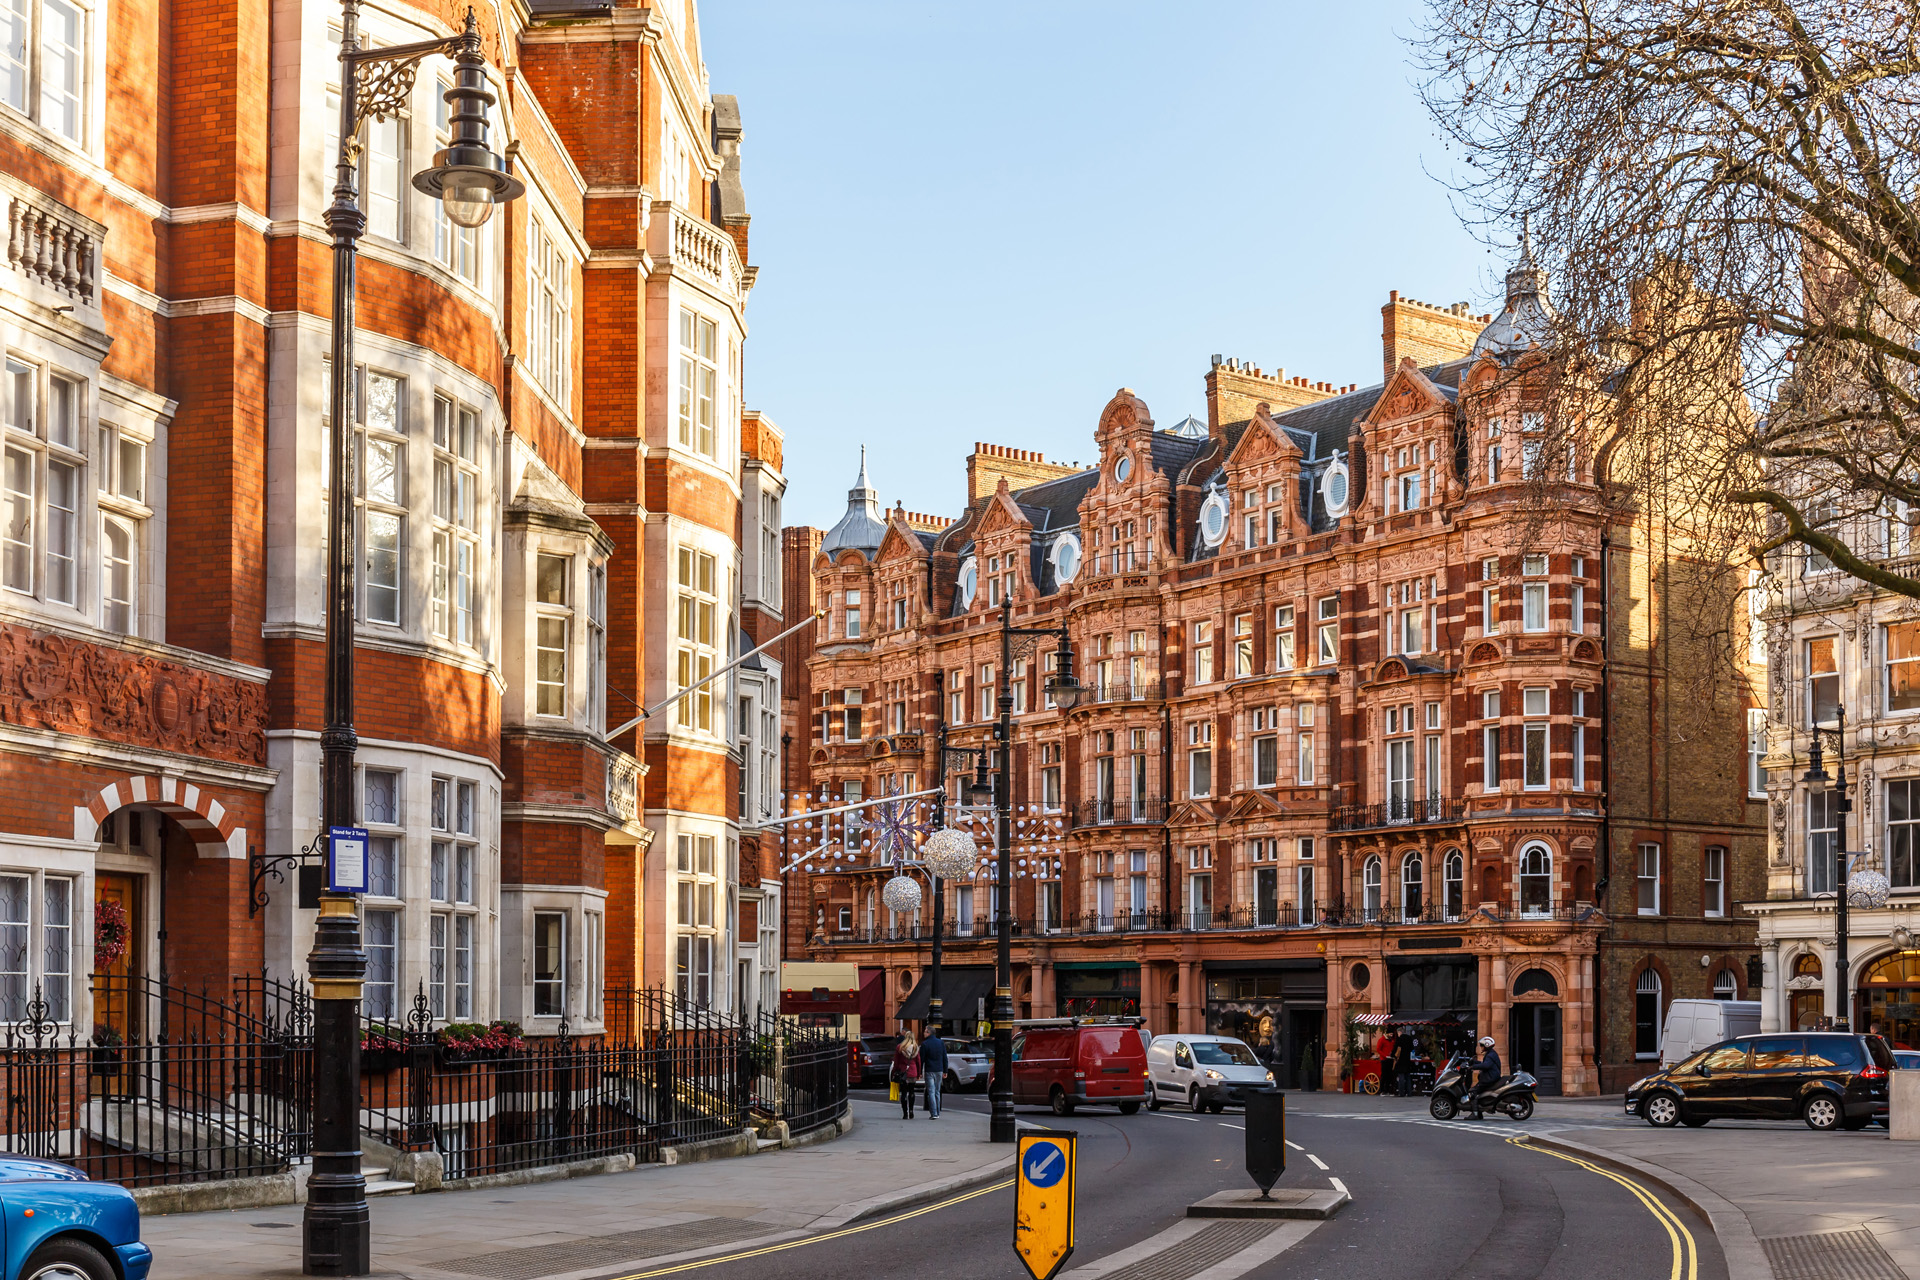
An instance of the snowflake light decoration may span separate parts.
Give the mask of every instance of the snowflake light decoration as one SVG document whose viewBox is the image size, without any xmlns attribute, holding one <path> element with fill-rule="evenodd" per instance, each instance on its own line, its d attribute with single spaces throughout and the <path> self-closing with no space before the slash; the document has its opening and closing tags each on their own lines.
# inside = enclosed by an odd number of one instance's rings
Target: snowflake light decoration
<svg viewBox="0 0 1920 1280">
<path fill-rule="evenodd" d="M 872 806 L 872 816 L 864 823 L 866 840 L 872 850 L 876 864 L 890 863 L 898 866 L 910 857 L 920 841 L 934 830 L 931 822 L 918 820 L 918 801 L 890 798 Z"/>
</svg>

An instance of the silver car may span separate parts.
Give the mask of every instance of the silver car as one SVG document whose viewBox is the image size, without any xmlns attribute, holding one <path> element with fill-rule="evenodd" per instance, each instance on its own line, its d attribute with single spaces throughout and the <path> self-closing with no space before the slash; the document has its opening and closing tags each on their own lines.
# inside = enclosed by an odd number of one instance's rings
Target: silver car
<svg viewBox="0 0 1920 1280">
<path fill-rule="evenodd" d="M 949 1091 L 973 1090 L 986 1090 L 989 1084 L 992 1065 L 992 1045 L 990 1041 L 976 1041 L 961 1039 L 949 1039 L 945 1041 L 948 1054 L 948 1067 L 943 1085 Z"/>
</svg>

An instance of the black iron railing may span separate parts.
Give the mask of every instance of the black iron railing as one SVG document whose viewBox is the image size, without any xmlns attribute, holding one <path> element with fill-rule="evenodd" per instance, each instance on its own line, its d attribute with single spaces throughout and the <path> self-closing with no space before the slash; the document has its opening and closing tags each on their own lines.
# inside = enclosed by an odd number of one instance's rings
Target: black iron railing
<svg viewBox="0 0 1920 1280">
<path fill-rule="evenodd" d="M 1162 797 L 1119 797 L 1075 802 L 1071 808 L 1071 828 L 1076 829 L 1110 826 L 1156 825 L 1166 821 L 1167 805 Z"/>
<path fill-rule="evenodd" d="M 784 1121 L 791 1134 L 838 1120 L 847 1106 L 847 1043 L 840 1029 L 802 1028 L 768 1014 L 746 1024 L 656 990 L 608 990 L 604 1034 L 530 1040 L 508 1025 L 439 1027 L 421 991 L 402 1030 L 372 1019 L 362 1023 L 361 1123 L 364 1136 L 405 1151 L 439 1151 L 448 1178 L 469 1177 L 623 1153 L 656 1160 L 660 1147 L 738 1134 L 756 1122 Z M 139 1185 L 208 1181 L 282 1172 L 311 1151 L 314 1084 L 311 999 L 303 985 L 252 975 L 235 979 L 228 993 L 192 992 L 140 978 L 96 978 L 94 1035 L 83 1040 L 36 989 L 19 1018 L 0 1029 L 0 1151 L 67 1161 L 100 1180 Z"/>
<path fill-rule="evenodd" d="M 1360 830 L 1402 825 L 1409 826 L 1459 823 L 1465 811 L 1465 801 L 1457 797 L 1401 797 L 1373 804 L 1341 806 L 1334 809 L 1330 817 L 1330 830 Z"/>
<path fill-rule="evenodd" d="M 311 1148 L 311 1023 L 265 1021 L 211 996 L 139 978 L 101 977 L 94 982 L 95 1033 L 82 1039 L 73 1025 L 57 1025 L 40 987 L 0 1040 L 0 1094 L 6 1105 L 0 1128 L 0 1151 L 63 1160 L 94 1178 L 134 1185 L 198 1182 L 279 1172 Z"/>
</svg>

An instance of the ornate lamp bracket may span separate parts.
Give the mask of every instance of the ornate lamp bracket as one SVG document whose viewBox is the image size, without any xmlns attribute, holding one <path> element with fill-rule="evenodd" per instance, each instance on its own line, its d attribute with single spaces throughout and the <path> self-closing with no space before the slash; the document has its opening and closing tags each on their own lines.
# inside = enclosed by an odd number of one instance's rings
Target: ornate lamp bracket
<svg viewBox="0 0 1920 1280">
<path fill-rule="evenodd" d="M 360 70 L 364 78 L 356 94 L 349 150 L 357 164 L 361 147 L 359 134 L 364 123 L 389 119 L 403 115 L 422 60 L 433 55 L 455 56 L 465 50 L 477 57 L 480 53 L 480 39 L 473 11 L 469 8 L 465 27 L 460 35 L 379 48 L 342 50 L 341 60 Z"/>
<path fill-rule="evenodd" d="M 270 903 L 266 882 L 269 875 L 274 881 L 284 883 L 285 877 L 283 869 L 317 864 L 320 860 L 326 837 L 324 831 L 295 853 L 268 856 L 259 852 L 258 846 L 249 846 L 249 912 L 250 918 Z"/>
</svg>

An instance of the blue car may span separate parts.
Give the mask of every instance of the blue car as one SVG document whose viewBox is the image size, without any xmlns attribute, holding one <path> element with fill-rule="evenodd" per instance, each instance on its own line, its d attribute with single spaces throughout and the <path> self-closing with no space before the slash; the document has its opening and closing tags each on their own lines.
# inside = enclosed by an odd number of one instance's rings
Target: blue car
<svg viewBox="0 0 1920 1280">
<path fill-rule="evenodd" d="M 4 1266 L 0 1266 L 0 1280 L 146 1280 L 153 1255 L 140 1240 L 140 1215 L 132 1194 L 118 1184 L 90 1181 L 82 1171 L 53 1161 L 0 1154 L 0 1213 L 3 1217 Z"/>
</svg>

